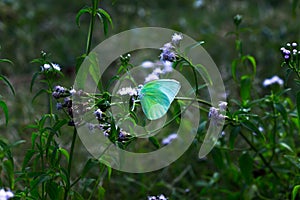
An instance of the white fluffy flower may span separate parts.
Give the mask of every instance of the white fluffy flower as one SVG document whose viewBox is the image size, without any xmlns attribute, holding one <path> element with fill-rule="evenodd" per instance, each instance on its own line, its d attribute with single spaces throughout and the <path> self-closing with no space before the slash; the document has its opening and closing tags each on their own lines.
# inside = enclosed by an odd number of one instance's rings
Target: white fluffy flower
<svg viewBox="0 0 300 200">
<path fill-rule="evenodd" d="M 45 71 L 52 70 L 52 69 L 56 71 L 60 71 L 61 69 L 59 65 L 55 63 L 50 63 L 52 64 L 45 64 L 42 66 L 41 67 L 41 71 Z"/>
<path fill-rule="evenodd" d="M 172 37 L 172 43 L 177 46 L 178 46 L 180 42 L 183 38 L 182 34 L 174 33 Z"/>
<path fill-rule="evenodd" d="M 122 95 L 127 95 L 134 96 L 135 95 L 136 97 L 137 93 L 137 89 L 129 87 L 124 87 L 126 88 L 120 88 L 122 89 L 118 90 L 117 94 L 121 95 L 124 96 Z"/>
<path fill-rule="evenodd" d="M 13 197 L 15 195 L 10 191 L 6 191 L 3 189 L 1 189 L 0 192 L 0 200 L 8 200 L 8 199 Z"/>
<path fill-rule="evenodd" d="M 155 64 L 153 62 L 149 61 L 144 61 L 141 65 L 141 67 L 146 68 L 150 68 L 154 67 Z"/>
<path fill-rule="evenodd" d="M 273 76 L 273 77 L 269 79 L 265 79 L 263 83 L 263 86 L 266 87 L 268 86 L 276 83 L 280 85 L 280 86 L 284 84 L 282 83 L 284 83 L 282 79 L 281 79 L 277 76 Z"/>
</svg>

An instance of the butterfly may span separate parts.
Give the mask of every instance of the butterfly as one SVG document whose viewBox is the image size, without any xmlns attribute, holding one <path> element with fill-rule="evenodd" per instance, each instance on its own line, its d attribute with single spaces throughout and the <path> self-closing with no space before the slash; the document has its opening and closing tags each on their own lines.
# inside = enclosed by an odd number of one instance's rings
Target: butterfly
<svg viewBox="0 0 300 200">
<path fill-rule="evenodd" d="M 143 86 L 141 88 L 139 92 L 138 97 L 140 101 L 142 109 L 144 113 L 149 120 L 155 120 L 160 118 L 164 116 L 167 112 L 176 95 L 177 95 L 181 87 L 180 83 L 177 81 L 173 79 L 159 79 L 147 83 Z"/>
</svg>

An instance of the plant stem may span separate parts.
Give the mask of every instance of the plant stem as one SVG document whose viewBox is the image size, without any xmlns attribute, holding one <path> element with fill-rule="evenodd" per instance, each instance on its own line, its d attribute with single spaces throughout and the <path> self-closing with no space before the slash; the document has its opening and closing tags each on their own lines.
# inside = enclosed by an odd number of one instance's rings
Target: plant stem
<svg viewBox="0 0 300 200">
<path fill-rule="evenodd" d="M 72 163 L 74 151 L 75 144 L 77 135 L 77 130 L 75 126 L 74 128 L 73 136 L 72 140 L 70 154 L 68 163 L 68 167 L 67 172 L 69 184 L 68 182 L 66 188 L 64 198 L 64 200 L 67 200 L 69 191 L 70 191 L 71 185 L 70 181 L 71 179 L 71 173 Z"/>
<path fill-rule="evenodd" d="M 272 167 L 267 161 L 265 158 L 256 148 L 246 136 L 241 132 L 240 133 L 240 134 L 246 142 L 259 156 L 267 168 L 271 169 L 270 170 L 274 175 L 278 180 L 279 178 L 279 177 L 275 170 Z"/>
<path fill-rule="evenodd" d="M 92 41 L 93 33 L 94 26 L 95 22 L 95 18 L 98 4 L 98 0 L 93 0 L 92 10 L 90 22 L 88 34 L 86 49 L 86 55 L 88 55 L 90 53 Z"/>
</svg>

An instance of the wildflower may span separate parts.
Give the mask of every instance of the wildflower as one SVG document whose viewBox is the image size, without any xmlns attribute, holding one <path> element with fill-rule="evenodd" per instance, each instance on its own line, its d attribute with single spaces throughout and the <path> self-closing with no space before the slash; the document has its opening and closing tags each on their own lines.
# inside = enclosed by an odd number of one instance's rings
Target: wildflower
<svg viewBox="0 0 300 200">
<path fill-rule="evenodd" d="M 222 112 L 226 111 L 227 105 L 229 103 L 221 101 L 220 101 L 218 106 L 219 106 L 220 111 Z"/>
<path fill-rule="evenodd" d="M 214 125 L 219 125 L 225 118 L 225 116 L 224 115 L 220 113 L 220 110 L 214 107 L 211 107 L 209 111 L 209 114 L 208 115 L 211 121 Z"/>
<path fill-rule="evenodd" d="M 56 109 L 59 110 L 61 110 L 63 107 L 62 103 L 57 103 L 56 105 Z"/>
<path fill-rule="evenodd" d="M 152 73 L 157 74 L 158 75 L 163 73 L 163 71 L 159 68 L 155 68 L 157 69 L 154 69 Z"/>
<path fill-rule="evenodd" d="M 149 199 L 147 200 L 168 200 L 167 196 L 166 198 L 162 193 L 161 195 L 155 196 L 150 196 L 146 197 Z"/>
<path fill-rule="evenodd" d="M 173 71 L 172 62 L 168 61 L 164 61 L 163 64 L 164 67 L 162 71 L 163 71 L 163 73 L 173 72 L 171 71 Z"/>
<path fill-rule="evenodd" d="M 42 66 L 41 67 L 41 71 L 43 72 L 44 71 L 48 71 L 52 69 L 56 71 L 60 71 L 61 69 L 59 65 L 55 63 L 53 63 L 47 64 L 49 63 L 45 64 Z"/>
<path fill-rule="evenodd" d="M 3 189 L 1 189 L 0 192 L 0 200 L 6 200 L 13 197 L 15 195 L 10 191 L 6 191 Z"/>
<path fill-rule="evenodd" d="M 171 134 L 167 137 L 162 140 L 162 144 L 164 145 L 168 145 L 169 144 L 175 139 L 178 137 L 176 133 L 173 133 Z"/>
<path fill-rule="evenodd" d="M 123 95 L 137 96 L 137 89 L 129 87 L 124 87 L 126 88 L 120 88 L 122 89 L 118 90 L 117 94 L 124 96 Z"/>
<path fill-rule="evenodd" d="M 160 55 L 160 59 L 163 61 L 168 61 L 173 62 L 176 58 L 176 53 L 174 51 L 174 47 L 171 43 L 167 43 L 161 48 L 159 49 L 163 51 L 162 52 Z"/>
<path fill-rule="evenodd" d="M 172 37 L 172 43 L 176 46 L 177 46 L 181 43 L 180 42 L 183 38 L 182 34 L 174 33 Z"/>
<path fill-rule="evenodd" d="M 289 43 L 287 43 L 286 46 L 290 47 L 292 45 Z"/>
<path fill-rule="evenodd" d="M 52 94 L 53 97 L 57 99 L 61 97 L 61 95 L 67 90 L 63 87 L 58 85 L 59 86 L 55 86 L 54 88 L 54 92 Z"/>
<path fill-rule="evenodd" d="M 71 95 L 74 95 L 76 92 L 77 91 L 73 88 L 69 91 Z"/>
<path fill-rule="evenodd" d="M 295 43 L 294 41 L 292 44 L 293 47 L 296 47 L 297 45 L 296 41 Z"/>
<path fill-rule="evenodd" d="M 97 109 L 94 113 L 97 119 L 97 120 L 101 120 L 102 118 L 103 111 L 102 113 L 101 109 Z"/>
<path fill-rule="evenodd" d="M 154 67 L 154 63 L 150 61 L 144 61 L 141 65 L 141 67 L 146 68 L 150 68 Z"/>
<path fill-rule="evenodd" d="M 108 128 L 107 129 L 103 131 L 104 136 L 107 137 L 108 137 L 111 131 L 111 128 L 110 127 Z"/>
<path fill-rule="evenodd" d="M 282 78 L 281 80 L 278 76 L 274 76 L 270 79 L 265 79 L 263 83 L 263 86 L 266 87 L 273 84 L 277 84 L 276 83 L 280 85 L 281 86 L 282 86 L 284 82 L 283 82 Z"/>
<path fill-rule="evenodd" d="M 148 82 L 159 79 L 159 76 L 156 74 L 152 73 L 148 75 L 145 79 L 145 83 Z"/>
<path fill-rule="evenodd" d="M 173 51 L 165 50 L 167 51 L 163 51 L 160 55 L 160 59 L 163 61 L 168 61 L 172 62 L 175 61 L 176 57 L 176 55 Z"/>
</svg>

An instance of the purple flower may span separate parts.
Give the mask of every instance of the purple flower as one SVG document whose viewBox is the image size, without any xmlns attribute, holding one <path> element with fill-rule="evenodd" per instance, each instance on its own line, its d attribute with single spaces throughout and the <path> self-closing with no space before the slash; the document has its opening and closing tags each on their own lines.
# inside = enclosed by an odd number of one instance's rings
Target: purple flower
<svg viewBox="0 0 300 200">
<path fill-rule="evenodd" d="M 153 73 L 149 74 L 145 79 L 145 83 L 155 80 L 159 79 L 159 76 L 157 74 Z"/>
<path fill-rule="evenodd" d="M 57 103 L 56 105 L 56 109 L 59 110 L 61 110 L 63 107 L 62 103 Z"/>
<path fill-rule="evenodd" d="M 211 107 L 209 111 L 209 114 L 208 115 L 213 125 L 218 126 L 225 118 L 225 116 L 224 115 L 220 113 L 220 110 L 214 107 Z"/>
<path fill-rule="evenodd" d="M 0 192 L 0 200 L 7 200 L 13 197 L 15 195 L 10 191 L 6 191 L 3 189 L 1 189 Z"/>
<path fill-rule="evenodd" d="M 123 95 L 137 96 L 137 90 L 136 88 L 126 87 L 125 88 L 121 88 L 121 89 L 117 91 L 117 94 L 124 96 Z"/>
<path fill-rule="evenodd" d="M 175 133 L 170 134 L 168 137 L 167 137 L 162 140 L 162 144 L 165 145 L 166 145 L 170 144 L 173 140 L 177 138 L 179 136 Z"/>
<path fill-rule="evenodd" d="M 102 113 L 101 109 L 97 109 L 94 113 L 97 119 L 97 120 L 101 120 L 102 118 L 103 111 Z"/>
</svg>

